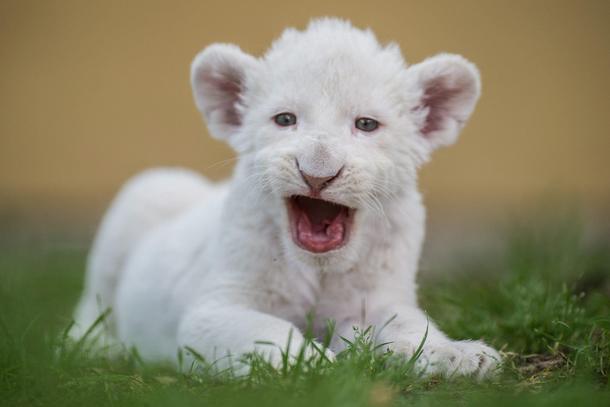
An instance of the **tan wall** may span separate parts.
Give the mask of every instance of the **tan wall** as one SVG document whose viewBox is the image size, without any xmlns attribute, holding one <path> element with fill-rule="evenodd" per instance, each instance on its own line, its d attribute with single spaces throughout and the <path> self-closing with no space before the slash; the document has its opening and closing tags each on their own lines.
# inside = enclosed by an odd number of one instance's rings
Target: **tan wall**
<svg viewBox="0 0 610 407">
<path fill-rule="evenodd" d="M 350 18 L 356 25 L 372 27 L 382 41 L 397 40 L 411 63 L 441 51 L 459 52 L 478 64 L 483 75 L 484 93 L 480 105 L 457 146 L 438 153 L 422 175 L 427 201 L 438 207 L 518 210 L 548 194 L 569 198 L 589 209 L 604 210 L 610 207 L 610 129 L 608 97 L 610 93 L 610 1 L 384 1 L 366 2 L 344 1 L 188 1 L 45 1 L 1 0 L 0 11 L 0 208 L 21 207 L 70 211 L 101 207 L 125 178 L 144 167 L 169 164 L 193 167 L 217 179 L 230 173 L 230 165 L 213 165 L 231 156 L 230 149 L 208 138 L 192 102 L 188 80 L 188 66 L 195 53 L 207 44 L 218 41 L 238 43 L 245 50 L 259 55 L 286 26 L 303 27 L 311 16 L 334 15 Z"/>
</svg>

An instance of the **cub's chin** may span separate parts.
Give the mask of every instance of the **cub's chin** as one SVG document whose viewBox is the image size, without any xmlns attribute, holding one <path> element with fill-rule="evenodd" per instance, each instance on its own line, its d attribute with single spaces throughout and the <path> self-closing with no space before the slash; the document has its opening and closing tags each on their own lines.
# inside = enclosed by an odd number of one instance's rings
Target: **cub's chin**
<svg viewBox="0 0 610 407">
<path fill-rule="evenodd" d="M 301 195 L 295 195 L 286 199 L 286 203 L 291 234 L 294 243 L 302 249 L 315 254 L 319 254 L 337 250 L 345 246 L 349 241 L 354 217 L 355 209 L 333 202 Z"/>
</svg>

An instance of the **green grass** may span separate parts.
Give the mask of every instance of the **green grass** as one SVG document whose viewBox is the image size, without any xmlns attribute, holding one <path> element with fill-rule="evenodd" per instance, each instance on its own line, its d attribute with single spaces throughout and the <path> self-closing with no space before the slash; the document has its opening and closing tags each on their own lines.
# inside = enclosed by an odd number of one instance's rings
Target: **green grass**
<svg viewBox="0 0 610 407">
<path fill-rule="evenodd" d="M 302 360 L 276 372 L 259 358 L 252 358 L 252 372 L 248 377 L 235 378 L 228 372 L 217 372 L 202 362 L 189 374 L 177 373 L 169 367 L 143 364 L 134 353 L 115 360 L 86 356 L 85 352 L 63 347 L 62 332 L 69 326 L 71 311 L 81 290 L 85 258 L 84 250 L 48 245 L 6 245 L 0 252 L 0 404 L 10 406 L 28 405 L 195 406 L 351 406 L 454 405 L 475 406 L 542 405 L 555 406 L 610 405 L 610 249 L 606 241 L 584 247 L 580 229 L 570 223 L 531 226 L 507 233 L 504 255 L 457 260 L 450 269 L 421 280 L 421 303 L 435 321 L 454 338 L 482 338 L 505 354 L 504 371 L 495 379 L 480 384 L 468 379 L 423 378 L 414 373 L 410 363 L 388 354 L 374 354 L 372 345 L 363 335 L 332 363 L 321 360 Z"/>
</svg>

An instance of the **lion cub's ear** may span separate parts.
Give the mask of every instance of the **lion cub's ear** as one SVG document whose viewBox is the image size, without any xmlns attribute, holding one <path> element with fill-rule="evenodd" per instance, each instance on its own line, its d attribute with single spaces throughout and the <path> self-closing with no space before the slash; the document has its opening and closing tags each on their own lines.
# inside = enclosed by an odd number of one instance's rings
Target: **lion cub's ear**
<svg viewBox="0 0 610 407">
<path fill-rule="evenodd" d="M 227 44 L 214 44 L 207 47 L 194 58 L 191 67 L 191 83 L 196 106 L 206 120 L 210 133 L 216 138 L 226 140 L 236 148 L 237 141 L 231 138 L 239 129 L 242 123 L 243 106 L 242 99 L 245 88 L 246 76 L 251 69 L 255 68 L 258 62 L 256 58 L 241 51 L 238 46 Z"/>
<path fill-rule="evenodd" d="M 431 149 L 451 144 L 455 142 L 461 129 L 473 111 L 480 94 L 480 76 L 476 66 L 459 55 L 447 54 L 441 54 L 427 59 L 420 63 L 407 68 L 407 75 L 410 91 L 417 95 L 416 105 L 412 107 L 417 127 L 421 136 L 428 142 Z"/>
</svg>

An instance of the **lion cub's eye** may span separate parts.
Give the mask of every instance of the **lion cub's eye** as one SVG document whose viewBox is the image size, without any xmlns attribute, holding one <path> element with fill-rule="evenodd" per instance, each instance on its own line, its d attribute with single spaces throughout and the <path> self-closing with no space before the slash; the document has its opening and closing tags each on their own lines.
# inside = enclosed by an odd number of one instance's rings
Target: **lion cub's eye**
<svg viewBox="0 0 610 407">
<path fill-rule="evenodd" d="M 284 127 L 291 126 L 296 124 L 297 119 L 295 115 L 291 113 L 283 112 L 285 113 L 280 113 L 275 116 L 274 115 L 274 120 L 277 125 Z"/>
<path fill-rule="evenodd" d="M 358 118 L 355 122 L 355 126 L 360 130 L 367 132 L 371 132 L 375 130 L 379 127 L 379 122 L 373 119 L 365 117 L 361 118 Z"/>
</svg>

